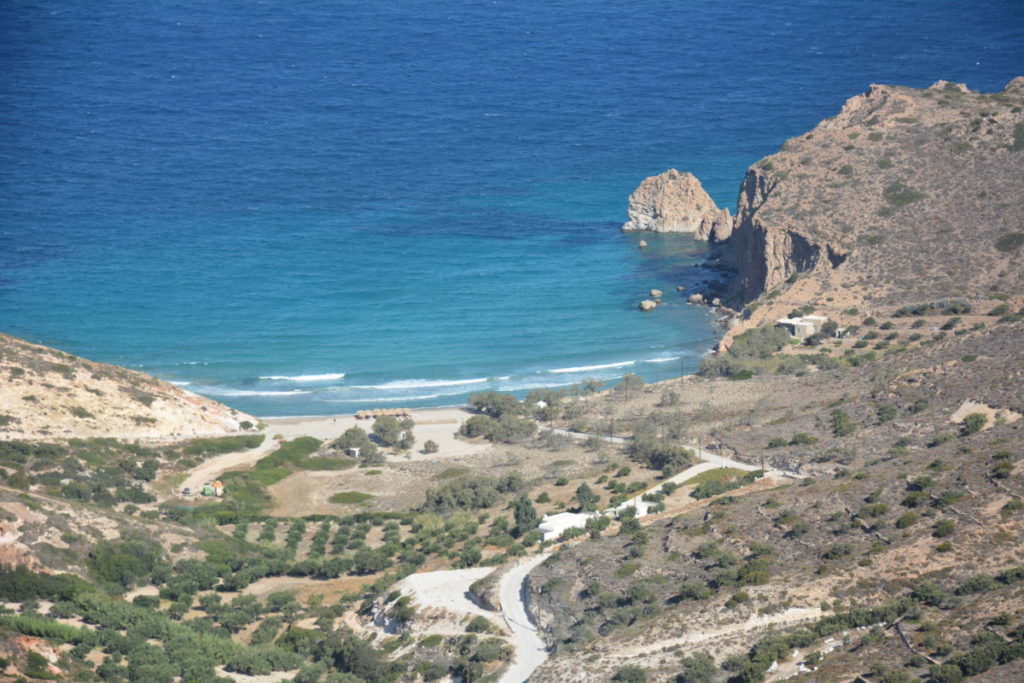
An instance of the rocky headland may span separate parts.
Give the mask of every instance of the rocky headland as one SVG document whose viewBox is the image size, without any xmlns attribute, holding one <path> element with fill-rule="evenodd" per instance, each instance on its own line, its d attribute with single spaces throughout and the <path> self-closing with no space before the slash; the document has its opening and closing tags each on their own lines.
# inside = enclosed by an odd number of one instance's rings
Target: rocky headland
<svg viewBox="0 0 1024 683">
<path fill-rule="evenodd" d="M 1018 266 L 1024 235 L 1024 203 L 1018 201 L 1024 184 L 1024 77 L 1017 77 L 998 93 L 972 92 L 964 85 L 940 80 L 926 90 L 877 84 L 847 101 L 837 115 L 785 143 L 779 151 L 750 166 L 740 186 L 735 215 L 725 226 L 728 211 L 717 209 L 692 175 L 672 170 L 645 180 L 630 198 L 628 230 L 679 231 L 720 243 L 716 253 L 736 271 L 722 297 L 724 304 L 751 316 L 749 304 L 799 306 L 826 292 L 839 293 L 836 302 L 884 306 L 952 298 L 975 298 L 1018 288 L 1024 275 Z"/>
</svg>

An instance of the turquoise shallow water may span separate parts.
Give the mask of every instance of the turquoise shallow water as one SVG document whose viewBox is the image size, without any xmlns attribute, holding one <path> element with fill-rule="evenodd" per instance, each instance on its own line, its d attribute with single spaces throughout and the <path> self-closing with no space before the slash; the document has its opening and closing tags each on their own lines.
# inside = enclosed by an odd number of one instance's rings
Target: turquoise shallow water
<svg viewBox="0 0 1024 683">
<path fill-rule="evenodd" d="M 654 240 L 645 252 L 619 231 L 629 193 L 643 177 L 674 166 L 695 172 L 721 205 L 731 206 L 745 167 L 838 110 L 844 100 L 875 81 L 924 86 L 941 77 L 993 91 L 1024 69 L 1021 3 L 861 2 L 730 3 L 641 0 L 624 7 L 570 0 L 542 3 L 321 3 L 90 3 L 71 1 L 52 6 L 9 3 L 0 8 L 0 228 L 0 330 L 96 359 L 137 367 L 260 415 L 347 412 L 364 406 L 454 404 L 479 388 L 522 390 L 637 372 L 651 381 L 693 368 L 716 334 L 708 310 L 683 305 L 672 289 L 709 277 L 699 266 L 701 246 L 683 238 Z M 634 307 L 652 286 L 668 292 L 666 306 L 643 316 Z"/>
</svg>

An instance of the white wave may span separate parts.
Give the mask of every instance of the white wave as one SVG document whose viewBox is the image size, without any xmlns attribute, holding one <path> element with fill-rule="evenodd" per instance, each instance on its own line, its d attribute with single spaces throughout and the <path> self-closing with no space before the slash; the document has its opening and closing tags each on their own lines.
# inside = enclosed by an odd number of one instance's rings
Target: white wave
<svg viewBox="0 0 1024 683">
<path fill-rule="evenodd" d="M 658 357 L 644 360 L 644 362 L 649 363 L 663 363 L 676 361 L 681 360 L 682 356 L 676 356 Z"/>
<path fill-rule="evenodd" d="M 427 395 L 419 395 L 399 397 L 384 397 L 340 400 L 324 400 L 328 403 L 357 403 L 361 404 L 366 403 L 405 402 L 434 399 L 457 394 L 429 394 Z"/>
<path fill-rule="evenodd" d="M 202 392 L 218 396 L 233 397 L 277 396 L 288 396 L 308 394 L 312 392 L 302 390 L 274 391 L 259 391 L 235 389 L 211 388 L 206 388 Z"/>
<path fill-rule="evenodd" d="M 597 365 L 552 369 L 548 370 L 547 373 L 558 374 L 578 373 L 589 372 L 599 370 L 627 367 L 635 365 L 635 361 L 627 361 Z"/>
<path fill-rule="evenodd" d="M 474 378 L 476 379 L 456 380 L 427 380 L 423 379 L 407 380 L 398 380 L 378 385 L 355 385 L 350 387 L 351 389 L 380 390 L 386 391 L 391 390 L 403 390 L 421 388 L 431 388 L 480 384 L 491 382 L 492 380 L 488 378 Z"/>
<path fill-rule="evenodd" d="M 188 386 L 192 384 L 191 382 L 187 381 L 173 381 L 173 380 L 169 383 L 178 386 Z"/>
<path fill-rule="evenodd" d="M 527 391 L 532 389 L 551 388 L 569 387 L 578 384 L 578 382 L 553 382 L 536 379 L 532 380 L 528 379 L 523 379 L 500 385 L 499 389 L 506 392 L 521 391 Z"/>
<path fill-rule="evenodd" d="M 274 380 L 283 381 L 306 382 L 329 381 L 343 379 L 347 373 L 326 373 L 324 374 L 315 374 L 291 376 L 280 375 L 268 376 L 260 376 L 260 380 Z"/>
</svg>

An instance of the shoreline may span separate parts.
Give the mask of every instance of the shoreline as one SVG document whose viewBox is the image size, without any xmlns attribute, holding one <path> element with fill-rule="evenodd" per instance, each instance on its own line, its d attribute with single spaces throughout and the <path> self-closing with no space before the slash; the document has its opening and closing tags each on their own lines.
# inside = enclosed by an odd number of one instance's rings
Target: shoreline
<svg viewBox="0 0 1024 683">
<path fill-rule="evenodd" d="M 612 389 L 627 374 L 634 374 L 642 377 L 647 385 L 656 385 L 697 375 L 701 361 L 707 356 L 717 352 L 722 341 L 728 336 L 730 329 L 728 321 L 738 317 L 732 313 L 716 317 L 712 323 L 719 334 L 699 341 L 712 343 L 701 346 L 700 350 L 684 350 L 676 357 L 660 360 L 632 361 L 628 367 L 630 371 L 614 377 L 582 377 L 576 381 L 568 383 L 554 382 L 550 384 L 537 383 L 525 388 L 504 389 L 491 383 L 484 383 L 476 390 L 452 395 L 453 399 L 462 398 L 451 402 L 415 405 L 424 398 L 409 397 L 407 404 L 400 398 L 377 401 L 369 399 L 364 402 L 350 401 L 356 407 L 349 411 L 294 414 L 261 414 L 257 411 L 232 405 L 230 397 L 201 393 L 190 387 L 182 387 L 191 392 L 248 413 L 263 421 L 307 420 L 329 417 L 346 417 L 361 411 L 403 409 L 415 412 L 467 408 L 469 395 L 489 391 L 514 395 L 522 400 L 531 390 L 538 389 L 561 391 L 593 381 L 601 382 L 602 386 L 598 393 Z M 675 366 L 675 372 L 651 379 L 645 378 L 643 373 L 635 372 L 635 367 L 644 363 L 665 366 Z M 725 310 L 712 307 L 712 311 Z M 311 388 L 306 394 L 317 390 Z"/>
</svg>

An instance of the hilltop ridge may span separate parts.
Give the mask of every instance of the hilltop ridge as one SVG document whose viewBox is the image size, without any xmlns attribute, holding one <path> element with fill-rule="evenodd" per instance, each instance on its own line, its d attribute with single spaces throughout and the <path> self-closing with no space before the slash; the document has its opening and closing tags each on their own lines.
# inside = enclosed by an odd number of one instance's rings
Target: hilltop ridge
<svg viewBox="0 0 1024 683">
<path fill-rule="evenodd" d="M 256 426 L 259 419 L 141 372 L 92 361 L 0 333 L 0 440 L 111 437 L 126 439 L 183 439 L 197 436 L 231 434 Z"/>
</svg>

